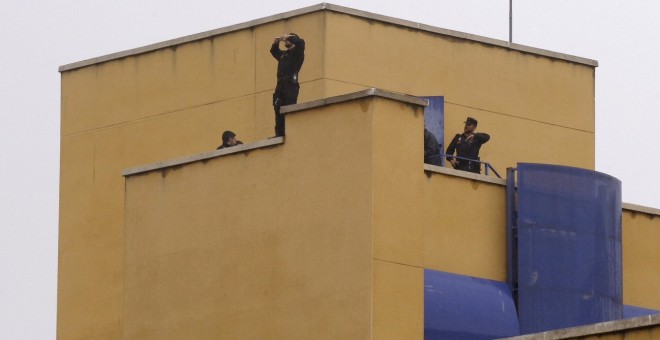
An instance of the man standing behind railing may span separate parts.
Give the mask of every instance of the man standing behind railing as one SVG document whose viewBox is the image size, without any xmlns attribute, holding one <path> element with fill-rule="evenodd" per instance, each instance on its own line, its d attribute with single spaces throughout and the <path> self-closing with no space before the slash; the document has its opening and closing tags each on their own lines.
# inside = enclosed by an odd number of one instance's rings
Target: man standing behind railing
<svg viewBox="0 0 660 340">
<path fill-rule="evenodd" d="M 455 169 L 477 173 L 481 173 L 481 168 L 479 160 L 479 152 L 482 145 L 490 140 L 490 136 L 486 133 L 475 133 L 475 130 L 478 124 L 477 120 L 469 116 L 465 122 L 464 133 L 462 134 L 456 134 L 446 150 L 447 159 Z M 450 157 L 456 153 L 459 158 Z"/>
</svg>

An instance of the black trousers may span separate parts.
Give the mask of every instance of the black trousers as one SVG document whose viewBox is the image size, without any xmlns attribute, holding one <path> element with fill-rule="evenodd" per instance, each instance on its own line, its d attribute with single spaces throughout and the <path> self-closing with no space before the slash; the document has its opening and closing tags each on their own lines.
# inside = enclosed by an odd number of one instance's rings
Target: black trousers
<svg viewBox="0 0 660 340">
<path fill-rule="evenodd" d="M 279 81 L 273 94 L 273 103 L 275 115 L 275 136 L 285 136 L 285 119 L 283 114 L 280 114 L 280 110 L 281 106 L 296 104 L 300 86 L 299 84 L 288 81 Z"/>
<path fill-rule="evenodd" d="M 481 165 L 479 162 L 475 162 L 464 160 L 460 160 L 458 166 L 454 169 L 465 171 L 476 173 L 481 173 Z"/>
</svg>

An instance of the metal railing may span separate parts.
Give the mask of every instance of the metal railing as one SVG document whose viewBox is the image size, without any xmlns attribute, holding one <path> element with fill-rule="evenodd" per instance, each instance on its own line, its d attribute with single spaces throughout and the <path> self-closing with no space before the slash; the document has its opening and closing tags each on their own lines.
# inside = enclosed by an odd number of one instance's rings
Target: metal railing
<svg viewBox="0 0 660 340">
<path fill-rule="evenodd" d="M 443 153 L 443 154 L 440 155 L 443 159 L 447 157 L 447 158 L 451 158 L 473 162 L 484 164 L 485 172 L 484 174 L 487 176 L 489 175 L 489 168 L 498 178 L 502 178 L 496 170 L 490 163 L 478 160 L 468 158 L 449 155 Z"/>
</svg>

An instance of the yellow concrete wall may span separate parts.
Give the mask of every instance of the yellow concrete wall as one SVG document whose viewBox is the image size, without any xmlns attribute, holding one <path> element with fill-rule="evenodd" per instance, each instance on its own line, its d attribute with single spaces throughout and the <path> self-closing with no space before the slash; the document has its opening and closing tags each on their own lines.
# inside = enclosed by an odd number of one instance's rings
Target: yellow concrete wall
<svg viewBox="0 0 660 340">
<path fill-rule="evenodd" d="M 426 179 L 429 187 L 424 193 L 424 209 L 426 216 L 424 222 L 424 264 L 425 268 L 500 281 L 506 281 L 506 245 L 505 186 L 437 174 L 433 174 Z"/>
<path fill-rule="evenodd" d="M 272 94 L 276 81 L 275 75 L 277 63 L 268 52 L 274 37 L 293 30 L 309 41 L 305 63 L 301 72 L 302 89 L 299 98 L 301 102 L 320 98 L 323 94 L 321 78 L 323 77 L 324 23 L 322 13 L 313 13 L 306 16 L 265 24 L 251 29 L 241 30 L 202 40 L 97 64 L 62 73 L 62 135 L 64 136 L 100 128 L 129 123 L 142 119 L 164 115 L 234 99 L 252 96 L 253 105 L 239 109 L 243 120 L 250 121 L 251 129 L 242 134 L 254 140 L 272 135 L 272 122 L 262 122 L 262 120 L 273 121 Z"/>
<path fill-rule="evenodd" d="M 424 268 L 377 260 L 373 260 L 373 313 L 372 324 L 373 334 L 371 338 L 380 340 L 397 339 L 424 339 Z"/>
<path fill-rule="evenodd" d="M 660 266 L 659 262 L 660 256 L 660 216 L 629 210 L 624 210 L 622 215 L 623 291 L 624 304 L 655 310 L 660 310 Z"/>
<path fill-rule="evenodd" d="M 323 21 L 321 12 L 306 16 L 244 30 L 156 51 L 102 63 L 62 73 L 62 102 L 59 265 L 58 280 L 58 339 L 104 338 L 119 339 L 122 333 L 124 198 L 124 182 L 120 172 L 126 168 L 215 149 L 220 143 L 220 135 L 224 129 L 232 129 L 244 143 L 273 135 L 274 123 L 271 94 L 275 85 L 276 62 L 268 52 L 274 36 L 291 31 L 304 31 L 303 37 L 312 41 L 301 76 L 301 101 L 319 98 L 322 92 L 322 36 Z"/>
<path fill-rule="evenodd" d="M 373 244 L 374 272 L 374 339 L 423 339 L 423 288 L 425 268 L 502 281 L 506 281 L 505 198 L 505 186 L 435 173 L 428 173 L 423 170 L 423 131 L 424 118 L 422 108 L 399 102 L 387 100 L 376 100 L 373 121 Z"/>
<path fill-rule="evenodd" d="M 360 20 L 343 13 L 328 13 L 326 40 L 326 95 L 336 95 L 369 87 L 421 96 L 440 95 L 445 97 L 445 146 L 449 144 L 454 134 L 461 132 L 467 115 L 479 119 L 479 130 L 490 133 L 493 139 L 482 148 L 482 159 L 488 160 L 501 172 L 519 162 L 538 162 L 573 166 L 590 169 L 595 168 L 595 84 L 593 67 L 524 53 L 451 37 L 415 30 L 373 20 Z"/>
<path fill-rule="evenodd" d="M 593 68 L 390 25 L 331 12 L 316 12 L 150 52 L 62 72 L 61 179 L 58 302 L 58 339 L 102 338 L 121 339 L 124 319 L 122 313 L 124 250 L 124 186 L 121 169 L 214 149 L 220 142 L 220 132 L 233 129 L 244 143 L 273 135 L 272 89 L 275 85 L 276 61 L 267 53 L 274 36 L 295 30 L 307 41 L 306 59 L 301 74 L 300 102 L 351 92 L 371 86 L 418 95 L 445 95 L 447 139 L 460 130 L 465 115 L 479 117 L 481 129 L 494 137 L 482 150 L 482 157 L 492 162 L 500 172 L 518 161 L 535 161 L 593 168 Z M 493 220 L 503 220 L 500 206 L 492 200 L 502 189 L 492 185 L 435 175 L 425 178 L 420 166 L 420 178 L 410 179 L 411 191 L 395 187 L 382 188 L 378 198 L 383 205 L 393 204 L 397 194 L 407 198 L 422 193 L 424 210 L 438 199 L 446 206 L 432 212 L 432 217 L 422 219 L 409 213 L 405 217 L 410 233 L 402 233 L 391 219 L 380 218 L 374 252 L 380 261 L 402 261 L 408 266 L 418 266 L 501 280 L 503 265 L 496 260 L 481 262 L 487 253 L 472 255 L 462 262 L 447 261 L 446 256 L 457 250 L 456 243 L 485 232 L 493 238 L 478 245 L 502 253 Z M 446 187 L 470 191 L 470 198 L 488 202 L 483 217 L 470 222 L 474 229 L 456 226 L 463 221 L 446 219 L 442 211 L 456 208 L 452 196 L 442 194 Z M 374 150 L 414 148 L 404 159 L 421 159 L 421 136 L 398 146 L 390 139 L 396 127 L 376 136 Z M 287 117 L 287 138 L 292 146 L 297 139 L 307 139 L 307 127 L 292 127 Z M 322 132 L 326 143 L 319 147 L 320 153 L 331 151 L 337 134 L 343 134 L 343 128 Z M 461 228 L 455 239 L 430 240 L 426 237 Z M 384 153 L 373 160 L 382 165 L 392 160 Z M 384 180 L 390 170 L 380 170 L 373 175 Z M 400 121 L 423 119 L 419 112 Z M 421 125 L 400 130 L 416 134 Z M 432 191 L 422 190 L 424 181 L 431 182 Z M 386 107 L 399 104 L 383 102 Z M 404 174 L 403 168 L 392 173 Z"/>
<path fill-rule="evenodd" d="M 295 339 L 369 339 L 371 332 L 371 290 L 372 274 L 371 243 L 371 140 L 369 132 L 371 125 L 371 107 L 364 113 L 356 103 L 324 109 L 311 115 L 293 115 L 288 123 L 295 132 L 284 145 L 232 155 L 128 178 L 126 195 L 125 326 L 124 339 L 192 339 L 196 338 Z"/>
<path fill-rule="evenodd" d="M 425 174 L 421 165 L 423 161 L 423 114 L 420 108 L 409 114 L 400 114 L 402 103 L 390 101 L 377 102 L 384 106 L 374 118 L 374 234 L 374 255 L 376 259 L 397 263 L 502 281 L 506 281 L 505 244 L 505 187 L 498 185 L 438 174 Z"/>
<path fill-rule="evenodd" d="M 83 334 L 118 334 L 121 330 L 121 319 L 124 212 L 124 180 L 120 173 L 124 168 L 181 156 L 186 154 L 214 149 L 220 143 L 217 131 L 234 118 L 232 113 L 225 116 L 218 115 L 218 111 L 234 112 L 234 108 L 249 106 L 253 102 L 246 97 L 174 113 L 154 119 L 146 119 L 109 128 L 103 128 L 62 137 L 60 211 L 58 315 L 59 337 L 63 339 L 77 339 Z"/>
<path fill-rule="evenodd" d="M 263 338 L 336 338 L 423 339 L 423 268 L 428 268 L 504 281 L 504 187 L 446 175 L 425 173 L 422 166 L 422 108 L 383 98 L 367 98 L 290 114 L 287 119 L 289 133 L 285 145 L 237 154 L 127 178 L 124 331 L 124 339 L 215 338 L 221 335 Z M 458 208 L 447 191 L 465 191 L 464 199 L 470 203 Z M 463 218 L 463 212 L 474 217 L 468 222 Z M 478 206 L 480 214 L 474 214 L 474 206 Z"/>
</svg>

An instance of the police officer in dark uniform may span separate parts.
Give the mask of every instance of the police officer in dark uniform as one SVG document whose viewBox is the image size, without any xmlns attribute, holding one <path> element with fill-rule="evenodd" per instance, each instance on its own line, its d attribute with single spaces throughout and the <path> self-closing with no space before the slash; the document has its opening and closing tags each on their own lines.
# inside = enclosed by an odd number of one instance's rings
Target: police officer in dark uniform
<svg viewBox="0 0 660 340">
<path fill-rule="evenodd" d="M 490 137 L 487 133 L 475 133 L 475 130 L 478 124 L 477 120 L 469 116 L 465 122 L 464 133 L 456 135 L 448 146 L 446 153 L 449 156 L 445 159 L 450 162 L 455 169 L 477 173 L 481 172 L 479 153 L 481 146 L 485 143 L 489 141 Z M 449 157 L 454 155 L 455 151 L 459 158 Z"/>
<path fill-rule="evenodd" d="M 285 122 L 284 115 L 280 115 L 280 107 L 287 105 L 296 104 L 300 86 L 298 75 L 304 61 L 305 41 L 294 33 L 289 33 L 276 38 L 271 47 L 270 52 L 274 58 L 278 60 L 277 77 L 277 83 L 273 97 L 273 103 L 275 114 L 275 136 L 285 136 Z M 285 51 L 280 50 L 280 42 L 284 42 L 286 49 Z"/>
</svg>

